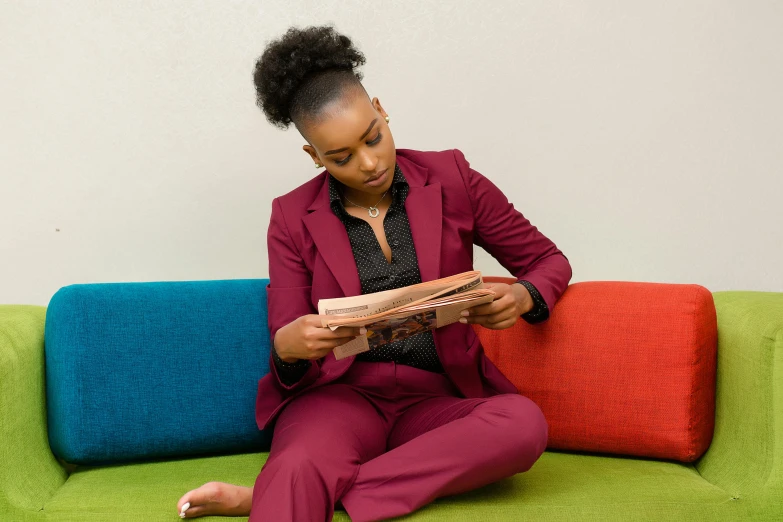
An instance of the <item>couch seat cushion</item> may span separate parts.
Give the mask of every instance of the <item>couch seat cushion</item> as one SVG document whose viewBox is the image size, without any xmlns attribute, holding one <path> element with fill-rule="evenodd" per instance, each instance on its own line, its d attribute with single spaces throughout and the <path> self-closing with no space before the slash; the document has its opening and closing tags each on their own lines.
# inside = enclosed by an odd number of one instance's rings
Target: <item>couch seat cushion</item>
<svg viewBox="0 0 783 522">
<path fill-rule="evenodd" d="M 624 520 L 701 519 L 711 514 L 729 515 L 734 504 L 729 494 L 704 480 L 690 464 L 547 451 L 530 471 L 466 494 L 439 500 L 405 519 L 424 522 L 437 520 L 466 521 L 575 520 L 579 519 Z M 43 508 L 48 519 L 67 521 L 97 521 L 114 520 L 177 521 L 176 502 L 182 494 L 208 481 L 215 480 L 251 486 L 266 457 L 265 453 L 236 455 L 78 469 Z M 350 519 L 344 511 L 337 511 L 334 520 L 346 522 Z M 222 517 L 205 517 L 198 520 L 227 520 Z"/>
</svg>

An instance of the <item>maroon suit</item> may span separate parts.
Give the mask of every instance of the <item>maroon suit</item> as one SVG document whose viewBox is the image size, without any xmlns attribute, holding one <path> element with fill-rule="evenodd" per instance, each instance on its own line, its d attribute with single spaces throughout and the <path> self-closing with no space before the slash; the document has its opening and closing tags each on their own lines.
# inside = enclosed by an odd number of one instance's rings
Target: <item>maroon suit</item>
<svg viewBox="0 0 783 522">
<path fill-rule="evenodd" d="M 483 247 L 518 279 L 524 278 L 536 287 L 551 311 L 570 280 L 571 268 L 563 253 L 520 214 L 496 186 L 471 167 L 460 151 L 427 152 L 397 149 L 397 161 L 410 187 L 405 205 L 423 282 L 473 270 L 473 244 Z M 330 208 L 328 172 L 324 172 L 293 191 L 274 200 L 268 235 L 269 267 L 268 305 L 270 330 L 273 338 L 279 328 L 304 315 L 316 313 L 319 299 L 361 295 L 361 286 L 346 228 Z M 500 394 L 517 394 L 516 389 L 484 355 L 482 347 L 471 325 L 457 323 L 433 331 L 436 348 L 450 384 L 439 383 L 441 392 L 451 385 L 452 395 L 480 400 Z M 271 360 L 271 372 L 259 381 L 255 418 L 260 429 L 272 426 L 284 407 L 307 390 L 310 401 L 317 401 L 312 392 L 326 384 L 354 377 L 358 372 L 350 372 L 355 356 L 338 361 L 331 353 L 322 360 L 313 362 L 303 378 L 290 387 L 282 383 Z M 357 499 L 354 513 L 344 499 L 351 516 L 359 520 L 365 517 Z M 382 516 L 404 513 L 390 508 Z M 411 369 L 417 375 L 431 374 L 422 370 Z M 456 491 L 440 488 L 439 494 Z M 277 442 L 279 423 L 274 434 Z M 257 490 L 254 494 L 254 511 L 256 504 Z"/>
</svg>

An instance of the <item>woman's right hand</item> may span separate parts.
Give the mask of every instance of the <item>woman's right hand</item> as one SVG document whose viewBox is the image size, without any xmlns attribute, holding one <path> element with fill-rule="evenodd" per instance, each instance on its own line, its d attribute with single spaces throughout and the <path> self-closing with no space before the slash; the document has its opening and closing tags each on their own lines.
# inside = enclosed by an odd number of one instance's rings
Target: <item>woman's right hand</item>
<svg viewBox="0 0 783 522">
<path fill-rule="evenodd" d="M 280 358 L 285 362 L 293 363 L 300 359 L 314 360 L 325 356 L 335 348 L 350 341 L 366 332 L 365 328 L 351 327 L 341 327 L 333 331 L 328 327 L 321 327 L 322 316 L 315 314 L 311 314 L 302 316 L 279 329 L 276 333 L 274 340 L 274 348 Z"/>
</svg>

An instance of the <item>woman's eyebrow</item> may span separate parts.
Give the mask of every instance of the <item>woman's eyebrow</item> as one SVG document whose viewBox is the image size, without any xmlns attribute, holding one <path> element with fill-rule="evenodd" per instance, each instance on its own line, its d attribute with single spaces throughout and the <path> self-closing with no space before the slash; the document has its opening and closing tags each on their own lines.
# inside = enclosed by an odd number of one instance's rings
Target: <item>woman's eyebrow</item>
<svg viewBox="0 0 783 522">
<path fill-rule="evenodd" d="M 378 119 L 376 117 L 370 124 L 366 131 L 362 135 L 359 139 L 359 141 L 363 140 L 370 132 L 376 123 Z M 324 153 L 324 155 L 329 155 L 339 153 L 349 149 L 349 147 L 343 147 L 343 148 L 331 150 Z"/>
</svg>

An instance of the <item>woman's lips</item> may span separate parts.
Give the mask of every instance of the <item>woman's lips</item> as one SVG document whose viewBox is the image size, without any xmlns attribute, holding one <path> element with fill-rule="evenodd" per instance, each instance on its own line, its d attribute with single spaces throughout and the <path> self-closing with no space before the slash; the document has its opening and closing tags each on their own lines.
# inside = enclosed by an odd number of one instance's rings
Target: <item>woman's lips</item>
<svg viewBox="0 0 783 522">
<path fill-rule="evenodd" d="M 379 176 L 373 179 L 366 181 L 365 185 L 374 187 L 383 185 L 385 182 L 387 177 L 387 173 L 388 169 L 385 169 Z"/>
</svg>

